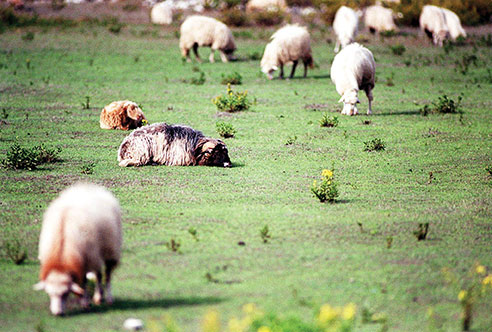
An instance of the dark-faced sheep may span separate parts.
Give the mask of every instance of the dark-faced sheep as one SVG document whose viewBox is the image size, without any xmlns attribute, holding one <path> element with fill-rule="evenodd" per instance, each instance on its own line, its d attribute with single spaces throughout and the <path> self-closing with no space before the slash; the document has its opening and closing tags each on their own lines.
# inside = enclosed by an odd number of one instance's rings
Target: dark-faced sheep
<svg viewBox="0 0 492 332">
<path fill-rule="evenodd" d="M 100 128 L 105 129 L 118 129 L 125 130 L 134 129 L 142 126 L 147 121 L 140 107 L 132 101 L 125 100 L 123 101 L 116 101 L 104 107 L 100 115 Z"/>
<path fill-rule="evenodd" d="M 121 228 L 121 215 L 118 201 L 111 193 L 102 187 L 88 184 L 78 184 L 65 190 L 49 206 L 44 215 L 39 244 L 39 258 L 41 263 L 40 276 L 41 281 L 33 287 L 37 290 L 45 290 L 50 298 L 50 309 L 53 315 L 60 315 L 64 313 L 66 300 L 71 292 L 83 297 L 81 303 L 85 308 L 90 304 L 85 287 L 87 273 L 95 273 L 97 281 L 93 300 L 95 304 L 100 304 L 104 296 L 102 281 L 102 268 L 105 264 L 106 284 L 106 302 L 112 303 L 111 287 L 110 283 L 112 271 L 119 261 L 122 241 Z"/>
<path fill-rule="evenodd" d="M 192 166 L 196 165 L 205 166 L 211 166 L 230 167 L 231 163 L 226 146 L 221 140 L 206 137 L 200 132 L 186 126 L 176 125 L 169 125 L 165 123 L 158 123 L 140 128 L 134 131 L 123 140 L 118 152 L 118 157 L 119 165 L 123 167 L 130 166 L 140 166 L 150 164 L 155 164 L 173 166 Z"/>
</svg>

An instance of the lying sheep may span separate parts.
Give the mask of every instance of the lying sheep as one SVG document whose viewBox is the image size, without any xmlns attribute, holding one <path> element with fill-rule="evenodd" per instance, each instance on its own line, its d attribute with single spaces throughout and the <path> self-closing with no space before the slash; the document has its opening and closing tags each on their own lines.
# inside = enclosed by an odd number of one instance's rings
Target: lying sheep
<svg viewBox="0 0 492 332">
<path fill-rule="evenodd" d="M 333 29 L 335 33 L 336 37 L 336 45 L 334 50 L 336 53 L 340 50 L 340 46 L 343 48 L 350 44 L 354 42 L 357 33 L 358 27 L 358 16 L 356 12 L 350 8 L 345 6 L 341 6 L 336 12 L 333 24 Z"/>
<path fill-rule="evenodd" d="M 117 129 L 126 130 L 138 128 L 147 122 L 143 112 L 137 104 L 131 101 L 124 100 L 122 101 L 115 101 L 104 107 L 100 115 L 100 128 L 105 129 Z"/>
<path fill-rule="evenodd" d="M 246 5 L 246 10 L 249 11 L 263 11 L 282 10 L 284 11 L 288 9 L 287 5 L 285 0 L 250 0 Z"/>
<path fill-rule="evenodd" d="M 231 164 L 225 144 L 220 140 L 206 137 L 200 132 L 186 126 L 176 125 L 169 125 L 165 123 L 158 123 L 140 128 L 134 131 L 124 139 L 119 148 L 118 155 L 119 166 L 140 166 L 148 164 L 155 164 L 173 166 L 191 166 L 193 165 L 231 167 Z"/>
<path fill-rule="evenodd" d="M 307 74 L 307 66 L 313 67 L 313 59 L 311 54 L 310 37 L 309 33 L 306 28 L 295 25 L 287 25 L 276 32 L 272 35 L 270 44 L 269 42 L 266 47 L 260 64 L 262 72 L 266 74 L 269 79 L 273 78 L 272 73 L 280 67 L 280 78 L 284 77 L 283 65 L 292 62 L 293 66 L 291 71 L 290 78 L 294 76 L 295 70 L 299 60 L 302 60 L 304 67 L 304 78 Z"/>
<path fill-rule="evenodd" d="M 332 81 L 336 86 L 336 90 L 341 96 L 339 102 L 343 102 L 344 106 L 341 114 L 352 115 L 358 114 L 356 104 L 360 102 L 358 98 L 358 90 L 364 90 L 367 96 L 369 103 L 367 115 L 372 114 L 372 110 L 371 105 L 373 98 L 372 90 L 375 85 L 375 62 L 371 51 L 357 43 L 353 43 L 344 48 L 341 52 L 336 55 L 332 64 L 330 73 Z"/>
<path fill-rule="evenodd" d="M 404 16 L 401 13 L 395 14 L 392 9 L 383 7 L 379 5 L 374 5 L 366 8 L 364 15 L 364 22 L 365 26 L 369 29 L 371 33 L 389 31 L 398 31 L 397 27 L 394 22 L 394 19 L 398 17 L 400 18 Z"/>
<path fill-rule="evenodd" d="M 187 61 L 190 62 L 189 52 L 192 48 L 198 61 L 201 62 L 198 52 L 198 46 L 207 46 L 211 47 L 211 53 L 209 58 L 210 62 L 214 63 L 214 55 L 216 50 L 219 50 L 220 55 L 222 62 L 227 62 L 232 58 L 232 54 L 236 49 L 236 48 L 233 36 L 229 28 L 223 23 L 213 18 L 195 15 L 187 18 L 182 24 L 180 29 L 181 33 L 179 45 L 183 57 L 186 57 Z"/>
<path fill-rule="evenodd" d="M 452 11 L 448 9 L 444 8 L 442 8 L 443 11 L 445 15 L 447 25 L 449 30 L 449 34 L 452 40 L 455 41 L 458 37 L 462 36 L 460 37 L 466 38 L 467 36 L 466 32 L 463 28 L 460 21 L 459 17 Z"/>
<path fill-rule="evenodd" d="M 173 8 L 172 4 L 168 1 L 164 1 L 166 2 L 161 2 L 156 4 L 152 7 L 150 15 L 151 21 L 151 23 L 155 24 L 164 25 L 168 25 L 172 23 L 173 19 Z"/>
<path fill-rule="evenodd" d="M 426 33 L 429 38 L 433 40 L 434 45 L 443 46 L 443 42 L 448 38 L 449 34 L 449 28 L 447 24 L 446 16 L 442 8 L 436 6 L 430 5 L 425 5 L 422 10 L 419 20 L 420 25 L 420 29 Z"/>
<path fill-rule="evenodd" d="M 88 294 L 85 290 L 87 273 L 94 272 L 97 278 L 96 288 L 93 298 L 94 304 L 100 304 L 104 297 L 102 281 L 102 265 L 105 265 L 106 282 L 105 286 L 106 298 L 106 303 L 112 303 L 111 284 L 111 273 L 119 262 L 122 242 L 120 208 L 117 199 L 107 190 L 99 186 L 88 184 L 76 184 L 62 192 L 49 206 L 44 215 L 39 245 L 39 258 L 41 262 L 40 277 L 41 281 L 33 287 L 37 290 L 45 290 L 50 298 L 50 309 L 53 315 L 60 315 L 64 313 L 67 296 L 72 292 L 83 297 L 81 302 L 84 307 L 89 306 Z"/>
</svg>

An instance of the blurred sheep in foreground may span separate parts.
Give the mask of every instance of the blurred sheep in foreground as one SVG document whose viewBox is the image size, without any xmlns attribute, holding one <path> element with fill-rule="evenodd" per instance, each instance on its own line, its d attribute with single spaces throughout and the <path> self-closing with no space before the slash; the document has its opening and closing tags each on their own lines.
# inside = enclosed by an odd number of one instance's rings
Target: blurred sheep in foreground
<svg viewBox="0 0 492 332">
<path fill-rule="evenodd" d="M 282 10 L 284 11 L 288 9 L 287 5 L 285 0 L 250 0 L 246 5 L 246 10 L 249 11 L 269 11 Z"/>
<path fill-rule="evenodd" d="M 280 78 L 284 77 L 283 65 L 289 63 L 293 63 L 290 79 L 294 76 L 295 70 L 299 60 L 302 60 L 304 67 L 304 78 L 307 74 L 307 66 L 313 68 L 313 61 L 310 43 L 310 35 L 306 28 L 295 25 L 288 25 L 276 31 L 272 36 L 270 42 L 266 47 L 260 64 L 262 72 L 266 74 L 269 79 L 273 78 L 272 73 L 280 67 Z"/>
<path fill-rule="evenodd" d="M 33 287 L 37 290 L 45 290 L 50 298 L 50 309 L 53 315 L 63 315 L 68 296 L 72 292 L 82 297 L 81 303 L 83 307 L 88 307 L 89 303 L 88 294 L 85 289 L 87 273 L 93 272 L 96 276 L 97 281 L 93 300 L 95 304 L 100 304 L 104 297 L 102 281 L 102 266 L 105 265 L 106 282 L 105 287 L 107 304 L 113 302 L 110 280 L 112 271 L 119 262 L 122 242 L 121 227 L 121 215 L 119 203 L 113 195 L 103 187 L 89 184 L 76 184 L 62 192 L 49 206 L 44 215 L 39 245 L 39 258 L 41 262 L 40 277 L 41 281 Z"/>
<path fill-rule="evenodd" d="M 124 139 L 119 148 L 118 155 L 119 166 L 140 166 L 148 164 L 153 164 L 173 166 L 211 166 L 230 167 L 231 164 L 225 144 L 220 140 L 204 136 L 202 132 L 198 131 L 186 126 L 176 125 L 169 125 L 165 123 L 158 123 L 140 128 L 134 131 Z"/>
<path fill-rule="evenodd" d="M 390 8 L 386 8 L 379 5 L 374 5 L 366 8 L 364 14 L 364 22 L 365 26 L 369 29 L 371 33 L 389 31 L 398 31 L 398 29 L 394 22 L 394 19 L 403 17 L 402 13 L 395 14 Z"/>
<path fill-rule="evenodd" d="M 105 129 L 118 129 L 125 130 L 134 129 L 144 125 L 147 121 L 140 107 L 134 102 L 127 100 L 115 101 L 104 107 L 100 115 L 100 128 Z"/>
<path fill-rule="evenodd" d="M 367 96 L 369 103 L 367 114 L 372 114 L 371 104 L 373 99 L 372 89 L 375 87 L 375 62 L 371 51 L 357 43 L 353 43 L 344 48 L 336 55 L 332 64 L 330 74 L 332 81 L 336 86 L 336 90 L 341 96 L 339 102 L 343 102 L 344 106 L 341 114 L 350 115 L 355 115 L 359 113 L 355 104 L 360 103 L 358 97 L 359 90 L 364 90 Z"/>
<path fill-rule="evenodd" d="M 420 29 L 426 33 L 429 38 L 433 41 L 434 45 L 443 46 L 443 42 L 448 38 L 449 34 L 449 29 L 444 11 L 439 7 L 431 5 L 425 5 L 422 10 L 419 20 L 420 25 Z"/>
<path fill-rule="evenodd" d="M 233 36 L 229 28 L 223 23 L 213 18 L 195 15 L 187 18 L 181 25 L 180 32 L 181 32 L 179 46 L 183 57 L 185 57 L 189 63 L 191 60 L 189 56 L 190 49 L 192 48 L 198 61 L 201 62 L 198 52 L 198 46 L 204 46 L 211 47 L 211 53 L 209 58 L 210 62 L 214 63 L 214 55 L 216 50 L 219 51 L 222 62 L 227 62 L 232 58 L 232 54 L 236 49 L 236 47 Z"/>
<path fill-rule="evenodd" d="M 334 50 L 336 53 L 340 50 L 340 46 L 343 48 L 350 44 L 354 42 L 358 29 L 358 19 L 359 15 L 352 9 L 345 6 L 341 6 L 337 11 L 333 23 L 333 29 L 335 33 L 336 37 L 336 45 Z"/>
</svg>

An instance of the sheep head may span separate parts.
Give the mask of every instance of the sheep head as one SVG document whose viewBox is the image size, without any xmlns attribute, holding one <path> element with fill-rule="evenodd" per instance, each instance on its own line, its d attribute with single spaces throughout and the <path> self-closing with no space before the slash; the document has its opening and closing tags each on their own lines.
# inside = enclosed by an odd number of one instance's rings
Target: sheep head
<svg viewBox="0 0 492 332">
<path fill-rule="evenodd" d="M 354 115 L 358 114 L 358 111 L 356 105 L 356 104 L 361 102 L 358 98 L 358 91 L 356 90 L 349 90 L 343 94 L 339 101 L 344 103 L 344 106 L 342 111 L 341 114 L 350 115 Z"/>
<path fill-rule="evenodd" d="M 228 155 L 228 151 L 225 145 L 221 140 L 209 138 L 203 138 L 198 141 L 197 147 L 196 145 L 194 156 L 195 154 L 196 165 L 205 166 L 231 167 L 231 162 Z"/>
<path fill-rule="evenodd" d="M 41 281 L 34 286 L 34 290 L 45 290 L 50 298 L 50 310 L 53 315 L 63 315 L 65 310 L 66 301 L 70 293 L 72 292 L 80 296 L 84 295 L 84 290 L 80 286 L 73 282 L 72 278 L 69 274 L 53 270 L 48 275 L 45 280 Z"/>
<path fill-rule="evenodd" d="M 135 103 L 131 102 L 127 102 L 126 104 L 125 102 L 124 108 L 129 119 L 133 120 L 130 124 L 130 129 L 134 129 L 142 126 L 145 119 L 145 121 L 147 121 L 140 107 Z"/>
</svg>

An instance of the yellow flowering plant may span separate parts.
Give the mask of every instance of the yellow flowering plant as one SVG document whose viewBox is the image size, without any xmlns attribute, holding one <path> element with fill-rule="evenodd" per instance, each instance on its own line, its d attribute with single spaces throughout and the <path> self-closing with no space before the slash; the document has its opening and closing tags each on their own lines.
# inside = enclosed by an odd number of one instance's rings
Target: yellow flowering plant
<svg viewBox="0 0 492 332">
<path fill-rule="evenodd" d="M 219 111 L 228 112 L 236 112 L 246 110 L 248 110 L 252 103 L 248 99 L 248 94 L 247 90 L 243 92 L 237 92 L 233 91 L 230 84 L 227 85 L 226 95 L 222 95 L 215 97 L 212 101 Z"/>
<path fill-rule="evenodd" d="M 334 173 L 333 169 L 324 169 L 321 174 L 322 178 L 319 184 L 315 179 L 311 187 L 311 191 L 314 195 L 316 197 L 322 202 L 334 202 L 339 195 L 336 182 L 334 180 Z"/>
</svg>

